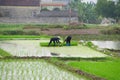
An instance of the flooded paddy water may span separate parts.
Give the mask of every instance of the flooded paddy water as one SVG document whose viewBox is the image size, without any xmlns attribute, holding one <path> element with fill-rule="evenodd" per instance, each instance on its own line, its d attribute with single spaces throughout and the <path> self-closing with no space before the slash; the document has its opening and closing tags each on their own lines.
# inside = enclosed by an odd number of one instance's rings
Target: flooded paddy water
<svg viewBox="0 0 120 80">
<path fill-rule="evenodd" d="M 69 46 L 57 47 L 42 47 L 40 46 L 40 42 L 47 41 L 45 40 L 10 40 L 8 41 L 0 41 L 0 48 L 1 48 L 6 51 L 13 55 L 13 56 L 24 57 L 31 57 L 33 56 L 38 57 L 47 56 L 51 57 L 55 57 L 56 56 L 51 55 L 51 53 L 55 53 L 58 54 L 56 57 L 80 57 L 86 58 L 97 57 L 104 57 L 108 56 L 102 53 L 91 49 L 85 46 L 80 45 L 76 46 L 71 46 L 67 47 Z"/>
<path fill-rule="evenodd" d="M 13 56 L 22 57 L 30 57 L 34 56 L 39 57 L 46 56 L 50 56 L 50 52 L 46 49 L 39 46 L 40 40 L 10 40 L 6 41 L 1 41 L 0 44 L 0 48 L 1 48 L 6 51 L 13 55 Z"/>
<path fill-rule="evenodd" d="M 78 76 L 64 70 L 57 68 L 57 67 L 50 64 L 42 60 L 31 61 L 27 60 L 23 61 L 24 60 L 20 61 L 19 60 L 17 61 L 0 61 L 0 80 L 87 80 L 84 78 L 79 76 L 78 78 Z"/>
<path fill-rule="evenodd" d="M 75 75 L 70 72 L 60 69 L 57 67 L 51 64 L 46 62 L 43 60 L 37 60 L 33 61 L 29 60 L 19 61 L 11 60 L 13 61 L 0 61 L 0 80 L 86 80 L 86 79 L 80 76 Z M 54 47 L 42 47 L 40 46 L 40 42 L 49 42 L 46 40 L 6 40 L 4 41 L 0 41 L 0 48 L 8 52 L 14 56 L 21 57 L 40 57 L 44 56 L 55 57 L 80 57 L 84 58 L 101 57 L 106 57 L 108 56 L 100 52 L 94 50 L 85 46 L 80 45 L 76 46 L 72 46 Z M 50 54 L 52 53 L 56 53 L 60 55 L 57 56 L 54 56 Z"/>
<path fill-rule="evenodd" d="M 102 49 L 107 49 L 113 52 L 116 52 L 114 54 L 118 56 L 120 56 L 120 41 L 92 41 L 92 43 Z"/>
<path fill-rule="evenodd" d="M 120 50 L 120 41 L 92 41 L 93 44 L 98 46 L 100 48 L 104 48 L 116 50 Z"/>
</svg>

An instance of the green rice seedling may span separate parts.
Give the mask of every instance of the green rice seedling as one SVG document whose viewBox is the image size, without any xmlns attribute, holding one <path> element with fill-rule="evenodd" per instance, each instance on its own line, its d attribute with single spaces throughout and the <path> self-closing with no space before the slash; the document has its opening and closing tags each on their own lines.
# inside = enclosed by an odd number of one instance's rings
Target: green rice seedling
<svg viewBox="0 0 120 80">
<path fill-rule="evenodd" d="M 96 61 L 98 62 L 94 61 L 79 61 L 81 62 L 75 61 L 71 61 L 67 62 L 69 66 L 71 66 L 77 69 L 79 69 L 94 75 L 104 78 L 107 80 L 120 80 L 120 76 L 119 78 L 120 74 L 120 71 L 119 73 L 120 69 L 119 67 L 120 65 L 120 59 L 115 59 L 117 60 L 112 59 L 111 60 L 103 61 Z"/>
<path fill-rule="evenodd" d="M 0 22 L 0 31 L 3 30 L 1 31 L 8 30 L 22 30 L 22 29 L 24 26 L 24 24 L 1 24 Z"/>
<path fill-rule="evenodd" d="M 49 42 L 40 42 L 40 46 L 44 47 L 48 47 Z M 71 46 L 78 46 L 78 42 L 76 41 L 72 41 L 71 44 Z M 58 44 L 55 46 L 66 46 L 66 43 L 60 43 L 62 44 Z M 51 46 L 54 46 L 54 43 L 52 43 Z"/>
<path fill-rule="evenodd" d="M 72 74 L 72 73 L 66 71 L 58 68 L 57 67 L 50 64 L 42 60 L 37 61 L 36 59 L 35 61 L 33 60 L 34 61 L 24 60 L 26 61 L 22 60 L 14 60 L 16 61 L 12 60 L 14 61 L 0 61 L 0 66 L 3 66 L 2 68 L 2 72 L 0 69 L 0 74 L 1 80 L 60 80 L 64 77 L 65 79 L 63 80 L 86 80 L 86 79 L 80 76 L 80 77 L 77 76 Z M 18 67 L 20 68 L 18 70 L 17 67 Z M 18 66 L 22 66 L 20 67 Z M 38 71 L 39 69 L 39 73 Z M 1 70 L 1 67 L 0 68 Z"/>
<path fill-rule="evenodd" d="M 12 55 L 0 48 L 0 56 L 5 57 L 7 57 L 10 56 L 8 57 L 12 56 Z"/>
</svg>

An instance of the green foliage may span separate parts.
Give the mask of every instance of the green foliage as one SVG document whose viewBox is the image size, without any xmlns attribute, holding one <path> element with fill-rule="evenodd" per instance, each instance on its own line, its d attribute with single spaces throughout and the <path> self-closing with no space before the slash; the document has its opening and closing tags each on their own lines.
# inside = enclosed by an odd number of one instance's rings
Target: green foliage
<svg viewBox="0 0 120 80">
<path fill-rule="evenodd" d="M 109 40 L 120 41 L 120 35 L 118 34 L 104 35 L 105 34 L 96 35 L 92 35 L 86 34 L 88 35 L 72 35 L 74 36 L 74 40 L 89 40 L 87 41 L 92 40 Z"/>
<path fill-rule="evenodd" d="M 60 11 L 60 8 L 54 8 L 53 11 Z"/>
<path fill-rule="evenodd" d="M 111 29 L 104 30 L 100 31 L 104 34 L 120 34 L 120 27 L 115 27 Z"/>
<path fill-rule="evenodd" d="M 68 65 L 78 69 L 82 70 L 91 74 L 93 74 L 97 76 L 102 77 L 108 80 L 119 80 L 120 79 L 119 75 L 120 77 L 120 72 L 119 74 L 120 68 L 119 67 L 120 63 L 120 59 L 114 60 L 113 59 L 110 61 L 101 61 L 103 62 L 97 61 L 98 62 L 92 61 L 79 61 L 81 62 L 76 61 L 72 62 L 68 62 Z"/>
<path fill-rule="evenodd" d="M 68 30 L 70 28 L 68 26 L 64 26 L 63 29 Z"/>
<path fill-rule="evenodd" d="M 79 19 L 81 22 L 90 23 L 98 23 L 97 18 L 98 20 L 98 15 L 96 13 L 95 8 L 95 4 L 93 3 L 85 3 L 81 1 L 83 0 L 73 0 L 70 5 L 70 6 L 73 10 L 77 10 L 78 12 Z"/>
<path fill-rule="evenodd" d="M 22 30 L 22 28 L 26 25 L 22 24 L 9 24 L 5 23 L 7 24 L 1 24 L 0 22 L 0 31 L 3 30 Z"/>
<path fill-rule="evenodd" d="M 0 31 L 0 34 L 5 35 L 38 35 L 40 34 L 34 31 L 25 32 L 21 30 L 6 30 L 4 31 Z"/>
<path fill-rule="evenodd" d="M 98 0 L 96 7 L 96 10 L 98 14 L 103 16 L 104 17 L 109 17 L 117 19 L 120 19 L 120 2 L 119 1 L 117 2 L 118 1 L 108 0 Z"/>
<path fill-rule="evenodd" d="M 46 8 L 42 8 L 41 11 L 48 11 L 50 10 Z"/>
<path fill-rule="evenodd" d="M 0 48 L 0 56 L 4 57 L 8 57 L 13 56 Z"/>
<path fill-rule="evenodd" d="M 64 29 L 66 30 L 75 29 L 87 29 L 87 26 L 64 26 L 63 30 Z"/>
<path fill-rule="evenodd" d="M 96 7 L 96 9 L 98 13 L 99 14 L 100 14 L 105 17 L 113 17 L 114 19 L 115 14 L 114 13 L 115 7 L 115 3 L 112 1 L 102 0 L 98 0 Z"/>
<path fill-rule="evenodd" d="M 14 30 L 10 31 L 6 31 L 0 32 L 4 35 L 22 35 L 23 33 L 23 31 L 17 30 Z"/>
<path fill-rule="evenodd" d="M 35 31 L 30 31 L 28 32 L 24 32 L 24 35 L 40 35 L 40 33 L 38 33 Z"/>
<path fill-rule="evenodd" d="M 92 48 L 94 45 L 92 42 L 87 42 L 84 44 L 83 42 L 84 45 Z"/>
<path fill-rule="evenodd" d="M 52 36 L 43 35 L 37 36 L 39 35 L 0 35 L 0 39 L 12 39 L 16 38 L 20 39 L 18 38 L 31 39 L 40 39 L 44 38 L 47 39 L 51 37 Z"/>
</svg>

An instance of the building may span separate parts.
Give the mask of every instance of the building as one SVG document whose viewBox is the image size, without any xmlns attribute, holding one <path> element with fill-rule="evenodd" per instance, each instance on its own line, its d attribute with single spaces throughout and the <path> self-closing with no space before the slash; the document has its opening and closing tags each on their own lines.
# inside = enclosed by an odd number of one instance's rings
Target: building
<svg viewBox="0 0 120 80">
<path fill-rule="evenodd" d="M 17 18 L 25 18 L 34 17 L 35 14 L 39 14 L 40 12 L 40 8 L 41 10 L 40 5 L 40 0 L 0 0 L 0 17 L 4 17 Z"/>
<path fill-rule="evenodd" d="M 68 5 L 68 4 L 70 0 L 41 0 L 41 7 L 42 9 L 55 10 L 53 9 L 57 8 L 61 10 L 65 10 Z"/>
<path fill-rule="evenodd" d="M 74 22 L 78 22 L 78 13 L 75 11 L 71 11 L 71 15 L 69 15 L 69 10 L 65 10 L 61 11 L 41 11 L 41 12 L 38 16 L 37 14 L 37 18 L 40 18 L 42 23 L 55 24 L 65 24 L 71 22 L 69 21 Z"/>
<path fill-rule="evenodd" d="M 60 24 L 58 23 L 63 24 L 61 23 L 65 24 L 69 22 L 70 20 L 74 22 L 78 21 L 78 15 L 76 11 L 74 11 L 64 10 L 63 7 L 65 7 L 67 4 L 68 6 L 69 0 L 0 0 L 0 22 L 11 23 L 36 23 L 47 24 L 45 23 L 52 24 Z M 48 11 L 42 11 L 41 8 L 46 8 L 44 7 L 51 9 Z M 58 8 L 61 10 L 52 10 L 56 8 Z"/>
</svg>

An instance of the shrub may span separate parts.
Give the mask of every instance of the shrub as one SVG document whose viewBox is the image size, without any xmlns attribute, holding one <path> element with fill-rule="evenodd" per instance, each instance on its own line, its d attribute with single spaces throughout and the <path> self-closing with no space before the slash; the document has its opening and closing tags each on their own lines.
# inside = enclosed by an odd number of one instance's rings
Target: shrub
<svg viewBox="0 0 120 80">
<path fill-rule="evenodd" d="M 116 27 L 111 29 L 105 30 L 100 31 L 104 34 L 120 34 L 120 27 Z"/>
<path fill-rule="evenodd" d="M 60 8 L 54 8 L 53 11 L 60 11 Z"/>
<path fill-rule="evenodd" d="M 86 24 L 83 23 L 73 22 L 68 24 L 70 25 L 66 27 L 64 28 L 66 29 L 86 29 L 87 28 Z"/>
<path fill-rule="evenodd" d="M 68 30 L 69 28 L 69 26 L 64 26 L 63 29 Z"/>
<path fill-rule="evenodd" d="M 25 32 L 21 30 L 11 30 L 9 31 L 0 31 L 0 34 L 5 35 L 38 35 L 40 34 L 34 31 Z"/>
<path fill-rule="evenodd" d="M 30 31 L 25 33 L 27 35 L 38 35 L 40 34 L 34 31 Z"/>
<path fill-rule="evenodd" d="M 5 57 L 12 56 L 12 55 L 0 48 L 0 56 Z"/>
<path fill-rule="evenodd" d="M 52 28 L 63 28 L 63 26 L 61 25 L 56 25 Z"/>
<path fill-rule="evenodd" d="M 41 11 L 48 11 L 50 10 L 46 8 L 42 8 L 44 9 L 41 9 Z"/>
<path fill-rule="evenodd" d="M 3 31 L 2 34 L 5 35 L 22 35 L 23 33 L 23 31 L 19 30 L 13 30 L 9 31 Z"/>
</svg>

